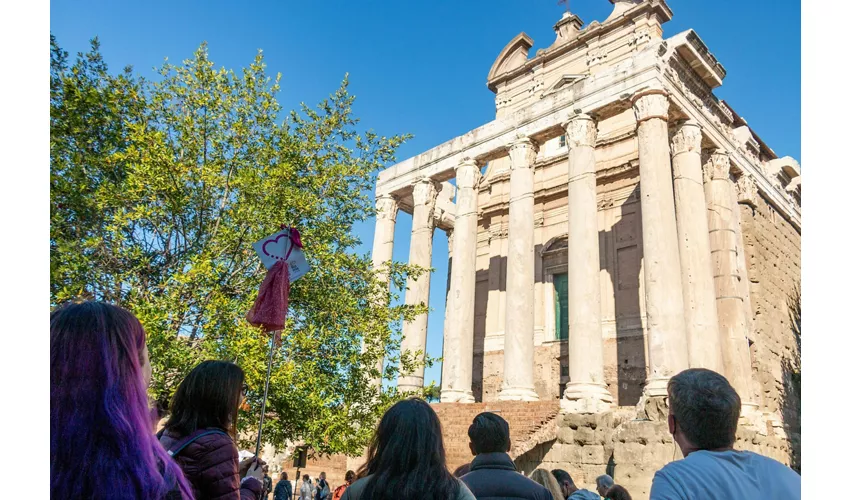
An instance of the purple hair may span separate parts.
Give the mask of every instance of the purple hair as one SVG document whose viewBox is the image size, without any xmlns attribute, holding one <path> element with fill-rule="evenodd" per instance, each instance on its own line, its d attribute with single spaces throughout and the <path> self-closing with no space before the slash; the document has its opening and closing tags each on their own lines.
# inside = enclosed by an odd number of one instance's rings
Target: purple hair
<svg viewBox="0 0 850 500">
<path fill-rule="evenodd" d="M 145 333 L 138 319 L 125 309 L 99 302 L 70 303 L 54 311 L 50 316 L 51 421 L 50 425 L 51 499 L 101 498 L 162 499 L 171 491 L 179 490 L 184 498 L 193 499 L 191 489 L 178 465 L 166 454 L 154 435 L 142 369 L 142 357 L 145 347 Z"/>
</svg>

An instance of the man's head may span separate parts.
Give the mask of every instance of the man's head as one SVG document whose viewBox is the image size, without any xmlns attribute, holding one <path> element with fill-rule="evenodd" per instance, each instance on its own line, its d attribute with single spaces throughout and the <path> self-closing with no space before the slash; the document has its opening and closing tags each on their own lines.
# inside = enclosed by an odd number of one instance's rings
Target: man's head
<svg viewBox="0 0 850 500">
<path fill-rule="evenodd" d="M 310 478 L 308 474 L 304 474 L 302 481 L 305 482 L 309 482 L 310 480 Z"/>
<path fill-rule="evenodd" d="M 701 450 L 721 450 L 731 448 L 734 444 L 738 420 L 741 409 L 741 399 L 725 377 L 709 369 L 686 369 L 670 379 L 668 383 L 669 411 L 668 422 L 669 430 L 685 456 L 694 451 Z"/>
<path fill-rule="evenodd" d="M 263 472 L 267 474 L 269 470 L 269 468 L 267 464 L 264 464 L 262 468 Z"/>
<path fill-rule="evenodd" d="M 571 477 L 566 471 L 559 469 L 555 469 L 551 471 L 561 488 L 563 494 L 565 498 L 578 490 L 574 482 Z"/>
<path fill-rule="evenodd" d="M 510 450 L 511 446 L 509 427 L 509 423 L 501 417 L 491 412 L 484 412 L 476 416 L 473 421 L 468 430 L 468 435 L 470 439 L 470 450 L 474 456 L 484 453 L 506 452 Z"/>
<path fill-rule="evenodd" d="M 326 478 L 326 474 L 325 472 L 321 472 L 319 477 L 321 480 L 325 480 Z"/>
<path fill-rule="evenodd" d="M 345 475 L 345 479 L 346 483 L 350 484 L 354 482 L 355 478 L 355 474 L 353 470 L 348 470 Z"/>
<path fill-rule="evenodd" d="M 604 474 L 597 477 L 596 479 L 597 493 L 604 498 L 610 488 L 614 485 L 614 481 L 612 477 L 606 474 Z"/>
<path fill-rule="evenodd" d="M 280 480 L 283 481 L 288 481 L 288 474 L 286 471 L 282 471 L 280 475 Z"/>
</svg>

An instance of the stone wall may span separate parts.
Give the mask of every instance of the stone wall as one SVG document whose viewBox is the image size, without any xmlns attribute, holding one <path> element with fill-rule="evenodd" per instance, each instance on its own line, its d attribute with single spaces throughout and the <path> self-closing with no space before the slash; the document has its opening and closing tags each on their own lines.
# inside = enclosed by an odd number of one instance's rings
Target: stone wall
<svg viewBox="0 0 850 500">
<path fill-rule="evenodd" d="M 767 416 L 778 424 L 775 432 L 787 435 L 792 447 L 794 467 L 799 468 L 800 430 L 799 389 L 794 382 L 793 371 L 798 366 L 799 346 L 798 326 L 800 317 L 801 233 L 761 196 L 754 210 L 741 204 L 741 220 L 750 290 L 753 319 L 753 335 L 751 349 L 757 392 L 756 396 Z"/>
<path fill-rule="evenodd" d="M 536 468 L 567 470 L 580 487 L 595 490 L 595 478 L 603 474 L 608 474 L 627 489 L 635 500 L 647 500 L 655 472 L 671 461 L 683 458 L 681 452 L 672 440 L 663 411 L 658 420 L 640 420 L 634 408 L 619 408 L 612 411 L 595 415 L 561 414 L 557 418 L 552 435 L 543 437 L 540 444 L 515 459 L 517 467 L 523 474 L 529 474 Z M 750 429 L 739 427 L 735 449 L 755 451 L 786 464 L 791 464 L 790 449 L 785 439 L 775 435 L 767 436 Z"/>
</svg>

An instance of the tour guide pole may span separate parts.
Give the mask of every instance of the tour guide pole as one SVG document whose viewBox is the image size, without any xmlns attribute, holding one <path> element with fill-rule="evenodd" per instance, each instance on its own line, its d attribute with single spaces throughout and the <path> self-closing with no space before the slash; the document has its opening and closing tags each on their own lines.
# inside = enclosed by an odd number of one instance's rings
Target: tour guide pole
<svg viewBox="0 0 850 500">
<path fill-rule="evenodd" d="M 257 299 L 247 315 L 247 319 L 250 324 L 260 327 L 262 331 L 269 333 L 268 359 L 255 454 L 255 459 L 259 459 L 264 421 L 269 389 L 271 371 L 275 349 L 281 344 L 281 335 L 284 328 L 287 314 L 291 278 L 297 279 L 310 269 L 303 256 L 300 235 L 295 227 L 281 226 L 281 231 L 255 243 L 254 248 L 268 272 L 260 287 Z M 290 266 L 293 266 L 293 276 L 290 275 Z"/>
<path fill-rule="evenodd" d="M 269 350 L 267 370 L 265 380 L 264 390 L 261 411 L 255 455 L 255 458 L 259 456 L 261 445 L 262 431 L 264 422 L 266 405 L 268 394 L 270 380 L 270 376 L 274 352 L 274 344 L 275 338 L 280 336 L 280 332 L 276 331 L 269 335 Z"/>
</svg>

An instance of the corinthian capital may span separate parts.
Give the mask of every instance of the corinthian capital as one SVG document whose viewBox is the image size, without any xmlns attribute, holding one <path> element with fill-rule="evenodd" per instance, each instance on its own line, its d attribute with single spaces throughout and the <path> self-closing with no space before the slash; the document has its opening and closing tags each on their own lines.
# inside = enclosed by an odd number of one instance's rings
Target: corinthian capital
<svg viewBox="0 0 850 500">
<path fill-rule="evenodd" d="M 382 195 L 377 197 L 375 201 L 376 205 L 376 217 L 380 220 L 387 220 L 387 219 L 395 221 L 398 210 L 398 204 L 396 198 L 392 195 Z"/>
<path fill-rule="evenodd" d="M 414 205 L 428 205 L 433 206 L 435 203 L 437 195 L 443 186 L 432 179 L 426 177 L 419 180 L 414 186 L 413 195 Z"/>
<path fill-rule="evenodd" d="M 458 189 L 470 188 L 477 189 L 482 176 L 481 175 L 480 168 L 477 162 L 472 159 L 466 158 L 456 167 L 456 184 Z"/>
<path fill-rule="evenodd" d="M 633 99 L 633 106 L 636 116 L 637 122 L 640 123 L 648 119 L 657 118 L 668 120 L 669 101 L 666 92 L 659 90 L 652 90 L 636 95 Z"/>
<path fill-rule="evenodd" d="M 564 126 L 568 144 L 571 149 L 578 146 L 586 146 L 595 147 L 597 138 L 597 128 L 595 120 L 587 114 L 579 114 L 568 121 Z"/>
<path fill-rule="evenodd" d="M 696 121 L 688 120 L 677 125 L 672 134 L 671 141 L 671 152 L 673 156 L 683 153 L 688 153 L 688 152 L 700 154 L 702 137 L 701 127 Z"/>
<path fill-rule="evenodd" d="M 509 146 L 509 154 L 511 161 L 511 170 L 519 168 L 528 168 L 533 165 L 537 155 L 538 149 L 538 145 L 531 139 L 527 137 L 520 137 Z"/>
<path fill-rule="evenodd" d="M 755 207 L 757 203 L 757 197 L 758 189 L 754 178 L 751 174 L 744 172 L 739 177 L 736 183 L 738 198 L 738 203 L 745 204 Z"/>
<path fill-rule="evenodd" d="M 729 180 L 730 162 L 729 157 L 727 152 L 722 150 L 715 150 L 708 154 L 703 166 L 704 181 L 708 182 L 712 180 Z"/>
</svg>

